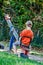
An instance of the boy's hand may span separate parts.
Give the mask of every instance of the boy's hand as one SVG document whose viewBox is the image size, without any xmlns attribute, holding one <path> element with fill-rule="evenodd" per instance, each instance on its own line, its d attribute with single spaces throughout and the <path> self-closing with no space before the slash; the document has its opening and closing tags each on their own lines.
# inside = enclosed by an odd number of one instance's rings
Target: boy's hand
<svg viewBox="0 0 43 65">
<path fill-rule="evenodd" d="M 6 15 L 5 16 L 5 20 L 10 20 L 10 18 L 8 14 Z"/>
</svg>

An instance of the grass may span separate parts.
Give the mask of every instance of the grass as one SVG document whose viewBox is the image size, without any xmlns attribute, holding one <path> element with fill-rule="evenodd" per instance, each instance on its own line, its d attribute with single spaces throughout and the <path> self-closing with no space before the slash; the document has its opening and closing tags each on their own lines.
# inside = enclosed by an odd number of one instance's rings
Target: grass
<svg viewBox="0 0 43 65">
<path fill-rule="evenodd" d="M 35 61 L 29 59 L 19 58 L 15 55 L 7 52 L 0 52 L 0 65 L 43 65 L 43 63 Z"/>
</svg>

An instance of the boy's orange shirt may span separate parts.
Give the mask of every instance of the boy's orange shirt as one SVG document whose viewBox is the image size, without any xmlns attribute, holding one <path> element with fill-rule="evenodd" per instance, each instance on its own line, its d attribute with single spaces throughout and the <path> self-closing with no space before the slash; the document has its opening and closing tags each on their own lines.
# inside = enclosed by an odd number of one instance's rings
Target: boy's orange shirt
<svg viewBox="0 0 43 65">
<path fill-rule="evenodd" d="M 32 40 L 33 36 L 33 34 L 32 30 L 28 30 L 24 29 L 20 34 L 20 37 L 22 37 L 21 41 L 23 42 L 21 43 L 27 46 L 29 45 L 31 40 Z M 25 38 L 25 36 L 26 36 L 26 37 Z M 29 37 L 31 38 L 28 38 Z"/>
</svg>

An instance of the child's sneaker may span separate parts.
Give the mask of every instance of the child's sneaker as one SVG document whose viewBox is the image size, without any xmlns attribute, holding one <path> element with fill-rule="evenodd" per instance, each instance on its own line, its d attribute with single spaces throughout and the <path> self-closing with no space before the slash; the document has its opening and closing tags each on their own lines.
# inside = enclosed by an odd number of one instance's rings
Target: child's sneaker
<svg viewBox="0 0 43 65">
<path fill-rule="evenodd" d="M 26 55 L 23 53 L 21 53 L 20 56 L 24 58 L 28 58 L 28 55 Z"/>
</svg>

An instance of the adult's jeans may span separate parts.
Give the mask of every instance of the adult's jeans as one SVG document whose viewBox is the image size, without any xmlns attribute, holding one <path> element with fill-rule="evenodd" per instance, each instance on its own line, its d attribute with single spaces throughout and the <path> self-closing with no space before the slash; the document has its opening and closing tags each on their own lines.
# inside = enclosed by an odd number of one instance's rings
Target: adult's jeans
<svg viewBox="0 0 43 65">
<path fill-rule="evenodd" d="M 15 40 L 15 38 L 13 34 L 10 39 L 9 51 L 10 50 L 11 50 L 13 46 L 13 44 Z"/>
</svg>

